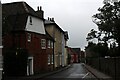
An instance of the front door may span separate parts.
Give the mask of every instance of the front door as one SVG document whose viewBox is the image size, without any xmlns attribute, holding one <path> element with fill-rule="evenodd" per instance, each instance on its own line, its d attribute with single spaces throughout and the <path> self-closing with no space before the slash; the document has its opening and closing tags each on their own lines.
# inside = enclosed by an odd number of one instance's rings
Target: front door
<svg viewBox="0 0 120 80">
<path fill-rule="evenodd" d="M 27 68 L 27 75 L 33 75 L 34 74 L 33 69 L 33 57 L 28 57 L 28 61 Z"/>
</svg>

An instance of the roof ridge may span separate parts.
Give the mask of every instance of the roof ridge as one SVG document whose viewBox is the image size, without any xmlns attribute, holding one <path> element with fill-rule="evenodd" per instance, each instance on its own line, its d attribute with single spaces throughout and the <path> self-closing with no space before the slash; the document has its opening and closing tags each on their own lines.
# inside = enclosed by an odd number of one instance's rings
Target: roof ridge
<svg viewBox="0 0 120 80">
<path fill-rule="evenodd" d="M 19 1 L 15 2 L 3 3 L 1 4 L 9 4 L 20 3 L 25 3 L 25 1 Z"/>
<path fill-rule="evenodd" d="M 26 2 L 22 2 L 24 8 L 27 13 L 29 13 L 29 11 L 26 5 Z"/>
</svg>

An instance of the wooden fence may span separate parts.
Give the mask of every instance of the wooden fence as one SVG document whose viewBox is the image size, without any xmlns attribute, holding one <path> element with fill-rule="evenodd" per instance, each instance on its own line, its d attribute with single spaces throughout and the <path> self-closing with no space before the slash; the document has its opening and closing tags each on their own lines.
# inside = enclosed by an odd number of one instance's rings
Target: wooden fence
<svg viewBox="0 0 120 80">
<path fill-rule="evenodd" d="M 99 57 L 97 58 L 86 58 L 86 63 L 92 67 L 95 68 L 100 71 L 112 77 L 116 80 L 120 80 L 120 57 L 104 58 Z"/>
</svg>

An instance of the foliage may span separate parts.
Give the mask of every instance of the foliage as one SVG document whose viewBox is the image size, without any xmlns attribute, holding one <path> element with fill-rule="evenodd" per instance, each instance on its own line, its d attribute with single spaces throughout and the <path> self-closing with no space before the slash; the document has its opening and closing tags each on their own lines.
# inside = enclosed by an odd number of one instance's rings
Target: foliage
<svg viewBox="0 0 120 80">
<path fill-rule="evenodd" d="M 101 56 L 107 55 L 112 56 L 119 56 L 118 52 L 120 51 L 120 1 L 118 2 L 109 2 L 109 1 L 105 3 L 103 7 L 98 9 L 99 12 L 92 16 L 93 20 L 93 21 L 98 27 L 98 31 L 95 31 L 93 28 L 90 32 L 89 34 L 88 32 L 87 38 L 86 38 L 89 43 L 88 44 L 87 49 L 88 49 L 93 52 L 100 55 Z M 97 39 L 98 41 L 98 43 L 96 44 L 91 44 L 90 41 L 94 40 L 92 39 Z M 110 45 L 108 49 L 108 44 Z M 93 46 L 90 46 L 91 45 Z M 103 54 L 104 53 L 106 54 Z"/>
<path fill-rule="evenodd" d="M 100 43 L 96 44 L 92 42 L 89 42 L 87 48 L 86 46 L 86 50 L 89 49 L 89 54 L 90 52 L 92 56 L 90 57 L 104 57 L 109 55 L 108 52 L 108 48 L 107 44 L 103 43 Z"/>
<path fill-rule="evenodd" d="M 120 2 L 116 2 L 112 3 L 108 2 L 109 3 L 106 3 L 103 7 L 98 9 L 99 13 L 98 13 L 94 15 L 93 14 L 94 23 L 98 25 L 98 30 L 103 33 L 105 34 L 106 41 L 108 41 L 110 39 L 115 39 L 118 44 L 119 47 L 120 45 L 120 31 L 119 33 L 120 29 Z"/>
</svg>

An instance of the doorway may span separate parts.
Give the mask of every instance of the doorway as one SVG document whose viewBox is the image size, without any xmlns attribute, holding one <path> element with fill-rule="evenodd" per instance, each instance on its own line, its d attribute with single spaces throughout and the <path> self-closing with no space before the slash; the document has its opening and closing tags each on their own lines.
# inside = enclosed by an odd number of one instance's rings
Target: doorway
<svg viewBox="0 0 120 80">
<path fill-rule="evenodd" d="M 27 73 L 28 77 L 29 75 L 33 75 L 34 74 L 33 69 L 33 57 L 28 57 L 28 61 L 27 68 Z"/>
</svg>

